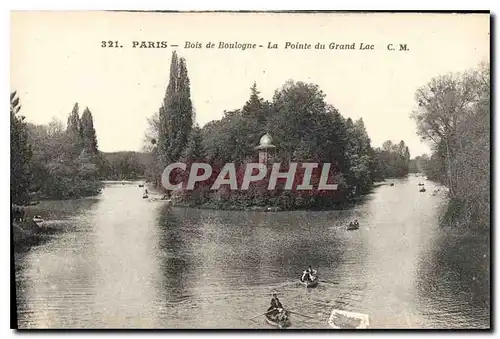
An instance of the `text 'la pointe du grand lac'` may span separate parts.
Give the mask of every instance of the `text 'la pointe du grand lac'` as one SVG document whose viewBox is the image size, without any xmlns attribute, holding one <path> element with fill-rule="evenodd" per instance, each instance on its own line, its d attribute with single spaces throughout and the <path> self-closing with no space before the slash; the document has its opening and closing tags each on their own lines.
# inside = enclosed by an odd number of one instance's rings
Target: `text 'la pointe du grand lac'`
<svg viewBox="0 0 500 339">
<path fill-rule="evenodd" d="M 280 48 L 292 50 L 328 49 L 333 50 L 375 50 L 375 44 L 359 43 L 339 44 L 334 42 L 326 43 L 291 42 L 279 43 L 269 42 L 265 45 L 253 43 L 237 42 L 239 41 L 232 42 L 220 41 L 216 43 L 212 42 L 186 41 L 183 45 L 184 49 L 226 49 L 249 50 L 262 48 L 269 49 L 278 49 Z M 158 48 L 179 47 L 181 45 L 169 43 L 166 41 L 132 41 L 132 48 Z M 116 44 L 108 44 L 108 47 L 115 47 L 111 45 L 119 45 L 118 41 Z"/>
</svg>

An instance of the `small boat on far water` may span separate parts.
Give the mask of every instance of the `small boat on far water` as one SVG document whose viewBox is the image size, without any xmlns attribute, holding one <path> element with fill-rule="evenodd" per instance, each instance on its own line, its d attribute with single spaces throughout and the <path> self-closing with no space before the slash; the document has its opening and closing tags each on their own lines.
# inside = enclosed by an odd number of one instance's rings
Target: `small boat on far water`
<svg viewBox="0 0 500 339">
<path fill-rule="evenodd" d="M 144 187 L 144 184 L 140 184 L 138 185 L 140 188 Z"/>
<path fill-rule="evenodd" d="M 148 197 L 148 195 L 147 194 L 143 194 L 142 198 L 145 199 L 149 198 Z"/>
<path fill-rule="evenodd" d="M 34 221 L 32 222 L 39 223 L 40 223 L 44 221 L 42 217 L 38 215 L 34 216 L 32 220 Z"/>
<path fill-rule="evenodd" d="M 348 225 L 346 227 L 347 230 L 355 230 L 359 229 L 360 225 L 359 227 L 359 223 L 357 220 L 354 222 L 352 222 Z"/>
<path fill-rule="evenodd" d="M 423 186 L 422 190 L 421 188 L 419 192 L 426 192 L 426 190 Z"/>
</svg>

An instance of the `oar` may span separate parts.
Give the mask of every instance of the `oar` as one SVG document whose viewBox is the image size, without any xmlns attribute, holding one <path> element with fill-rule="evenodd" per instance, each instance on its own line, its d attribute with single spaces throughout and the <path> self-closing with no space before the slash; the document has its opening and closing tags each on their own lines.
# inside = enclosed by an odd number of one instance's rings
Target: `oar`
<svg viewBox="0 0 500 339">
<path fill-rule="evenodd" d="M 299 313 L 288 310 L 287 310 L 289 313 L 296 314 L 307 318 L 314 319 L 314 317 L 307 316 Z"/>
<path fill-rule="evenodd" d="M 340 283 L 331 281 L 323 279 L 321 280 L 324 282 L 326 282 L 332 284 L 338 285 Z"/>
<path fill-rule="evenodd" d="M 249 319 L 250 320 L 251 320 L 260 316 L 264 315 L 273 311 L 274 310 L 269 310 L 271 311 L 268 311 L 264 313 L 260 314 Z"/>
</svg>

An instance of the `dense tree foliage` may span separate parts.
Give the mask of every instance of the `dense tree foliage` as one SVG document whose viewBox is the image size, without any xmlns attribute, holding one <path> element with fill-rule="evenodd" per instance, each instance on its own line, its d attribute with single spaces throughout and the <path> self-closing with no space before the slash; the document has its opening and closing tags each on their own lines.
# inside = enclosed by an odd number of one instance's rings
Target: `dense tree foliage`
<svg viewBox="0 0 500 339">
<path fill-rule="evenodd" d="M 199 126 L 195 126 L 191 132 L 189 136 L 188 142 L 181 158 L 181 160 L 185 162 L 189 162 L 204 161 L 205 157 L 204 154 L 204 150 L 202 144 L 202 137 L 201 130 Z"/>
<path fill-rule="evenodd" d="M 29 142 L 33 151 L 31 166 L 33 174 L 34 191 L 39 198 L 63 199 L 95 195 L 99 192 L 102 186 L 99 180 L 99 174 L 102 164 L 102 160 L 98 152 L 96 135 L 90 111 L 86 108 L 81 120 L 79 116 L 79 107 L 76 102 L 68 118 L 66 130 L 60 121 L 55 120 L 47 125 L 28 125 L 29 135 Z"/>
<path fill-rule="evenodd" d="M 183 198 L 192 203 L 239 205 L 245 207 L 256 205 L 279 205 L 286 208 L 323 206 L 332 204 L 353 196 L 368 193 L 375 178 L 400 175 L 405 170 L 378 171 L 378 166 L 392 159 L 378 158 L 362 120 L 345 119 L 336 108 L 325 101 L 325 95 L 317 85 L 303 82 L 288 81 L 273 94 L 272 102 L 261 98 L 256 82 L 251 85 L 249 99 L 238 109 L 224 112 L 222 119 L 207 123 L 203 128 L 194 127 L 194 111 L 190 98 L 190 89 L 185 60 L 174 52 L 171 59 L 170 76 L 164 99 L 158 112 L 148 119 L 149 128 L 146 132 L 146 149 L 156 160 L 155 165 L 146 168 L 145 174 L 159 184 L 159 179 L 167 163 L 183 161 L 189 164 L 195 162 L 208 162 L 214 170 L 214 175 L 205 183 L 197 184 L 196 194 L 185 192 Z M 282 163 L 281 171 L 286 171 L 290 162 L 302 162 L 331 163 L 329 183 L 338 183 L 338 191 L 284 191 L 282 182 L 278 182 L 278 189 L 273 192 L 267 190 L 265 180 L 250 187 L 248 191 L 231 191 L 224 187 L 212 193 L 208 187 L 215 179 L 219 170 L 227 163 L 235 163 L 238 180 L 242 178 L 245 164 L 257 161 L 258 153 L 255 148 L 264 133 L 270 133 L 276 146 L 272 153 L 273 161 Z M 405 145 L 401 153 L 405 160 L 407 174 L 409 158 L 408 150 Z M 185 183 L 186 175 L 176 172 L 170 177 Z M 299 182 L 304 171 L 297 170 L 295 182 Z M 313 183 L 319 181 L 319 171 L 313 172 Z M 399 152 L 399 143 L 391 152 Z"/>
<path fill-rule="evenodd" d="M 89 109 L 86 107 L 82 115 L 81 122 L 81 129 L 83 144 L 83 149 L 87 154 L 96 155 L 98 154 L 98 148 L 97 141 L 96 132 L 93 125 L 93 118 L 91 113 Z"/>
<path fill-rule="evenodd" d="M 427 163 L 425 170 L 428 176 L 445 184 L 449 189 L 451 200 L 447 219 L 459 224 L 467 224 L 481 227 L 489 224 L 490 216 L 490 73 L 489 64 L 482 64 L 476 69 L 461 73 L 444 75 L 433 78 L 429 83 L 418 90 L 416 94 L 418 109 L 413 112 L 412 116 L 416 121 L 419 135 L 425 140 L 429 141 L 433 149 L 433 153 Z"/>
<path fill-rule="evenodd" d="M 377 164 L 376 169 L 376 173 L 377 179 L 382 178 L 392 178 L 403 177 L 408 174 L 410 165 L 410 152 L 404 141 L 394 144 L 389 140 L 383 143 L 382 148 L 375 149 L 376 160 Z"/>
<path fill-rule="evenodd" d="M 251 86 L 249 99 L 240 109 L 225 112 L 221 120 L 209 122 L 199 131 L 195 128 L 182 158 L 191 161 L 202 159 L 211 164 L 215 171 L 226 163 L 231 162 L 236 163 L 238 182 L 242 181 L 244 164 L 257 161 L 257 152 L 255 148 L 263 134 L 270 133 L 276 146 L 272 155 L 273 161 L 282 163 L 281 171 L 286 171 L 290 162 L 312 162 L 332 164 L 329 183 L 336 183 L 340 186 L 338 191 L 289 191 L 283 190 L 284 182 L 278 181 L 277 190 L 269 191 L 265 180 L 250 186 L 248 191 L 232 191 L 222 188 L 215 192 L 210 192 L 208 188 L 217 175 L 208 180 L 209 184 L 201 185 L 195 199 L 196 203 L 214 204 L 218 206 L 247 207 L 258 205 L 265 206 L 280 206 L 284 208 L 318 207 L 331 205 L 353 195 L 366 193 L 372 186 L 375 163 L 373 150 L 362 119 L 354 122 L 350 119 L 344 119 L 337 109 L 325 102 L 325 95 L 316 85 L 299 82 L 289 81 L 274 93 L 272 102 L 262 99 L 255 83 Z M 153 140 L 155 127 L 161 119 L 154 117 L 150 120 L 151 131 L 149 140 Z M 299 164 L 299 169 L 296 173 L 295 183 L 300 184 L 304 173 Z M 312 184 L 318 184 L 320 169 L 313 173 Z M 183 197 L 193 201 L 193 193 L 186 193 Z"/>
<path fill-rule="evenodd" d="M 433 153 L 430 157 L 426 154 L 414 158 L 410 160 L 409 169 L 409 173 L 424 173 L 428 179 L 433 181 L 440 182 L 444 182 L 446 178 L 442 175 L 446 172 L 442 161 L 439 157 L 437 153 Z"/>
<path fill-rule="evenodd" d="M 32 156 L 32 152 L 28 140 L 27 125 L 24 117 L 18 114 L 21 108 L 19 97 L 14 91 L 10 96 L 10 135 L 11 141 L 10 145 L 11 163 L 10 167 L 11 195 L 11 203 L 18 205 L 23 205 L 29 202 L 29 196 L 31 180 L 31 170 L 30 161 Z"/>
<path fill-rule="evenodd" d="M 426 154 L 425 154 L 421 156 L 417 156 L 409 161 L 409 173 L 422 173 L 426 171 L 429 166 L 429 164 L 428 164 L 430 160 L 428 155 Z"/>
<path fill-rule="evenodd" d="M 147 169 L 155 167 L 155 162 L 151 153 L 143 153 L 128 151 L 124 152 L 101 153 L 103 160 L 103 166 L 101 170 L 101 178 L 109 180 L 132 180 L 146 177 Z"/>
<path fill-rule="evenodd" d="M 184 58 L 178 58 L 175 50 L 172 55 L 169 81 L 163 101 L 158 113 L 157 133 L 157 154 L 160 164 L 160 168 L 169 163 L 179 160 L 186 148 L 193 125 L 194 120 L 192 103 L 190 96 L 190 81 L 188 76 L 186 63 Z"/>
<path fill-rule="evenodd" d="M 170 69 L 169 82 L 161 106 L 158 111 L 151 116 L 148 120 L 149 127 L 146 132 L 145 139 L 144 151 L 150 153 L 154 157 L 154 162 L 146 167 L 145 174 L 148 179 L 160 185 L 161 174 L 166 165 L 178 161 L 186 156 L 187 148 L 190 148 L 193 152 L 192 143 L 199 143 L 199 138 L 192 138 L 191 135 L 195 119 L 195 112 L 191 100 L 191 96 L 190 81 L 188 75 L 186 62 L 184 58 L 179 58 L 174 50 L 172 54 Z"/>
<path fill-rule="evenodd" d="M 345 160 L 346 166 L 345 170 L 347 183 L 350 187 L 355 187 L 355 194 L 367 193 L 373 182 L 373 164 L 374 160 L 373 155 L 373 151 L 370 145 L 370 140 L 366 131 L 363 120 L 360 119 L 354 123 L 349 117 L 346 121 L 346 145 Z"/>
<path fill-rule="evenodd" d="M 66 150 L 70 152 L 72 156 L 78 156 L 83 148 L 83 133 L 81 125 L 81 122 L 79 114 L 79 107 L 78 103 L 75 103 L 71 113 L 69 115 L 67 121 L 67 126 L 65 134 L 66 140 L 70 149 Z"/>
</svg>

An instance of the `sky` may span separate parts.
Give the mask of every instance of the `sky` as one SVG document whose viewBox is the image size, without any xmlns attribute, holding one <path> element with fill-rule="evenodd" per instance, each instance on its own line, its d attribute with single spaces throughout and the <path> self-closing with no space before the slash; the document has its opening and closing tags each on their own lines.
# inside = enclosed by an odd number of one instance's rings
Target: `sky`
<svg viewBox="0 0 500 339">
<path fill-rule="evenodd" d="M 489 61 L 489 31 L 490 19 L 488 14 L 418 14 L 412 13 L 384 14 L 380 13 L 358 14 L 321 13 L 307 14 L 273 13 L 147 13 L 89 11 L 85 12 L 11 12 L 11 91 L 17 90 L 22 104 L 22 114 L 32 123 L 45 124 L 56 118 L 65 123 L 75 102 L 79 103 L 81 113 L 86 106 L 92 112 L 100 150 L 105 152 L 129 150 L 140 151 L 143 145 L 148 118 L 159 109 L 167 86 L 172 49 L 186 59 L 197 123 L 201 126 L 210 121 L 220 119 L 224 111 L 241 108 L 248 99 L 254 80 L 264 99 L 272 100 L 273 92 L 290 79 L 318 84 L 326 95 L 326 102 L 336 107 L 345 118 L 362 118 L 374 147 L 380 147 L 385 140 L 397 142 L 404 139 L 413 157 L 430 151 L 428 145 L 420 141 L 414 121 L 408 117 L 415 108 L 414 93 L 433 77 L 451 72 L 460 72 L 475 67 L 482 61 Z M 258 44 L 256 49 L 218 49 L 220 41 Z M 134 41 L 166 41 L 168 48 L 132 48 Z M 356 50 L 329 50 L 328 45 L 333 42 L 339 44 L 355 44 Z M 311 44 L 311 49 L 284 49 L 285 42 Z M 122 48 L 101 48 L 103 41 L 117 41 Z M 388 43 L 399 49 L 399 44 L 406 44 L 407 51 L 388 51 Z M 186 41 L 202 43 L 203 48 L 185 48 Z M 374 46 L 374 50 L 359 50 L 361 43 Z M 317 42 L 325 44 L 325 49 L 313 49 Z M 212 50 L 205 47 L 208 41 L 216 45 Z M 278 45 L 278 49 L 267 49 L 269 43 Z"/>
</svg>

